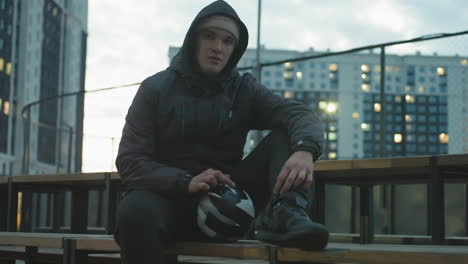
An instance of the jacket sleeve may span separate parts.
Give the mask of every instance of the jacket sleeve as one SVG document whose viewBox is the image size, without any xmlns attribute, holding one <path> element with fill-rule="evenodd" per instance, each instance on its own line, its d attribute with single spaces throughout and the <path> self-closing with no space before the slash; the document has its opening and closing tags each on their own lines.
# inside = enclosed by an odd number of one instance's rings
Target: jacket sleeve
<svg viewBox="0 0 468 264">
<path fill-rule="evenodd" d="M 156 82 L 148 82 L 146 79 L 139 88 L 128 111 L 119 147 L 116 163 L 117 169 L 124 185 L 128 190 L 135 189 L 145 189 L 155 191 L 164 194 L 172 195 L 188 193 L 188 185 L 191 179 L 187 171 L 178 168 L 170 167 L 157 161 L 154 159 L 155 141 L 154 139 L 157 135 L 157 131 L 155 131 L 157 103 L 157 91 L 154 86 Z"/>
<path fill-rule="evenodd" d="M 313 112 L 303 104 L 292 100 L 286 99 L 274 94 L 273 92 L 257 82 L 253 76 L 249 74 L 246 78 L 252 94 L 251 99 L 251 104 L 253 109 L 252 129 L 265 129 L 282 128 L 287 131 L 290 141 L 290 146 L 292 151 L 305 150 L 312 153 L 314 161 L 321 157 L 324 141 L 324 132 L 322 127 L 320 118 Z"/>
</svg>

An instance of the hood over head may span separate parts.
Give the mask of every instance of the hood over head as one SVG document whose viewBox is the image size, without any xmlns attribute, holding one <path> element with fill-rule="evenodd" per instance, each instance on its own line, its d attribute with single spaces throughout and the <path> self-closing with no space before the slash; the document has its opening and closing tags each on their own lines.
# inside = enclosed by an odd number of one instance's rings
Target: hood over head
<svg viewBox="0 0 468 264">
<path fill-rule="evenodd" d="M 225 16 L 221 16 L 215 15 L 217 16 L 211 16 L 206 18 L 201 22 L 199 24 L 196 30 L 199 32 L 200 31 L 204 29 L 213 28 L 221 29 L 222 30 L 230 33 L 235 40 L 236 45 L 239 39 L 239 28 L 236 22 L 230 18 Z"/>
<path fill-rule="evenodd" d="M 175 57 L 171 60 L 170 68 L 171 68 L 185 76 L 197 79 L 208 79 L 225 80 L 236 75 L 237 73 L 237 68 L 236 66 L 246 49 L 248 44 L 248 31 L 244 23 L 240 19 L 235 10 L 226 2 L 222 0 L 217 0 L 204 8 L 200 11 L 191 24 L 185 37 L 183 45 Z M 237 27 L 232 27 L 235 38 L 238 33 L 238 39 L 236 39 L 236 46 L 231 57 L 222 72 L 214 77 L 208 77 L 203 75 L 200 70 L 196 58 L 197 34 L 200 24 L 206 23 L 208 17 L 220 18 L 218 16 L 231 18 L 237 25 Z M 237 28 L 238 32 L 235 31 Z"/>
</svg>

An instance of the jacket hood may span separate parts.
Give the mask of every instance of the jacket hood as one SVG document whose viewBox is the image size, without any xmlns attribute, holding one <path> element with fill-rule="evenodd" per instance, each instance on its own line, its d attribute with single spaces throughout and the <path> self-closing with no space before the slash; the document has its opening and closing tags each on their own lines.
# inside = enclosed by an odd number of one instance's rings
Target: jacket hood
<svg viewBox="0 0 468 264">
<path fill-rule="evenodd" d="M 237 64 L 246 50 L 248 43 L 248 31 L 244 23 L 240 19 L 236 12 L 229 4 L 222 0 L 218 0 L 210 4 L 201 10 L 192 22 L 185 37 L 183 44 L 176 56 L 171 60 L 170 68 L 171 68 L 185 76 L 196 78 L 203 78 L 199 70 L 196 60 L 195 51 L 197 43 L 196 42 L 196 29 L 201 21 L 207 17 L 218 15 L 229 17 L 237 23 L 239 27 L 239 39 L 235 49 L 229 61 L 226 65 L 222 72 L 213 78 L 220 80 L 224 80 L 234 76 L 237 74 Z"/>
</svg>

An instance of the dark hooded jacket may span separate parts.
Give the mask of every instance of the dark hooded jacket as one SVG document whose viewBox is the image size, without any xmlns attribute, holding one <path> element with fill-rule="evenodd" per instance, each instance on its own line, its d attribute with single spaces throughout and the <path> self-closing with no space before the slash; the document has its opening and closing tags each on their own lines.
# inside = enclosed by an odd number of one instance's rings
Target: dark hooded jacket
<svg viewBox="0 0 468 264">
<path fill-rule="evenodd" d="M 136 94 L 128 111 L 116 162 L 117 169 L 126 189 L 147 189 L 171 196 L 187 193 L 190 176 L 194 176 L 209 168 L 216 169 L 228 175 L 240 163 L 247 134 L 252 129 L 266 129 L 283 128 L 288 132 L 292 151 L 305 150 L 312 152 L 314 160 L 320 156 L 323 143 L 323 131 L 318 117 L 302 104 L 278 96 L 256 81 L 251 74 L 240 75 L 236 66 L 246 49 L 248 42 L 248 31 L 232 7 L 223 1 L 216 1 L 201 10 L 192 23 L 187 33 L 182 47 L 172 61 L 168 68 L 144 80 Z M 224 70 L 213 79 L 202 75 L 195 60 L 196 30 L 198 24 L 205 18 L 214 15 L 223 15 L 231 18 L 238 23 L 240 30 L 240 37 L 233 53 Z"/>
</svg>

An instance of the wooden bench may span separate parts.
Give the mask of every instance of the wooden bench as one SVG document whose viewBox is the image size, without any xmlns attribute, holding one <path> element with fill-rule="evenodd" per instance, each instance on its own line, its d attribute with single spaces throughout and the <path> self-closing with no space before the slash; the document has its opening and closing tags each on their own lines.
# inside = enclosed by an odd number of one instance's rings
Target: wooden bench
<svg viewBox="0 0 468 264">
<path fill-rule="evenodd" d="M 424 235 L 407 235 L 379 234 L 375 234 L 373 242 L 375 244 L 385 244 L 408 245 L 429 245 L 433 244 L 432 236 Z M 331 233 L 330 236 L 329 242 L 338 243 L 353 243 L 358 244 L 361 242 L 361 238 L 359 234 L 341 233 Z M 449 236 L 445 238 L 445 245 L 450 246 L 468 246 L 468 237 Z"/>
<path fill-rule="evenodd" d="M 244 260 L 250 263 L 255 260 L 273 264 L 288 262 L 309 263 L 374 263 L 391 264 L 410 263 L 414 264 L 451 263 L 468 263 L 468 246 L 398 245 L 384 245 L 380 244 L 368 245 L 330 243 L 324 251 L 305 251 L 294 248 L 285 248 L 263 243 L 256 241 L 245 240 L 234 243 L 183 242 L 170 245 L 166 251 L 167 254 L 174 256 L 178 255 L 191 256 L 211 257 L 210 263 L 242 263 L 240 260 Z M 119 248 L 111 236 L 103 235 L 58 234 L 40 233 L 0 232 L 0 245 L 20 246 L 26 247 L 25 256 L 26 264 L 30 263 L 38 253 L 38 248 L 56 249 L 58 255 L 62 254 L 62 263 L 67 264 L 87 263 L 89 255 L 95 253 L 119 253 Z M 203 258 L 195 259 L 186 256 L 173 263 L 208 263 Z M 118 260 L 118 255 L 113 255 L 115 260 Z M 229 262 L 226 258 L 232 259 Z"/>
<path fill-rule="evenodd" d="M 0 232 L 0 254 L 0 258 L 21 259 L 25 260 L 26 264 L 35 262 L 38 258 L 44 260 L 44 256 L 47 256 L 46 259 L 53 260 L 54 262 L 63 258 L 63 243 L 64 239 L 69 238 L 81 237 L 87 235 L 73 234 L 45 233 L 34 233 L 12 232 Z M 99 235 L 93 235 L 95 239 L 103 237 Z M 39 252 L 40 248 L 42 252 Z"/>
<path fill-rule="evenodd" d="M 432 207 L 430 215 L 432 244 L 445 244 L 444 183 L 468 183 L 468 154 L 458 154 L 456 155 L 446 155 L 388 158 L 349 160 L 319 161 L 315 165 L 316 197 L 312 213 L 313 218 L 317 221 L 323 223 L 325 212 L 325 184 L 339 184 L 349 186 L 358 186 L 360 194 L 360 231 L 359 238 L 361 243 L 371 243 L 374 239 L 372 204 L 373 199 L 372 186 L 379 184 L 409 184 L 422 183 L 431 185 L 430 203 Z M 71 233 L 87 233 L 88 205 L 88 191 L 92 189 L 100 189 L 105 191 L 106 232 L 110 234 L 114 229 L 114 218 L 116 207 L 116 192 L 120 187 L 120 176 L 116 173 L 79 173 L 77 174 L 42 175 L 15 176 L 11 177 L 0 177 L 0 188 L 8 188 L 9 198 L 8 209 L 8 231 L 16 231 L 15 225 L 17 214 L 17 199 L 19 191 L 61 191 L 68 190 L 72 191 L 72 202 Z M 468 227 L 468 216 L 466 220 Z"/>
</svg>

